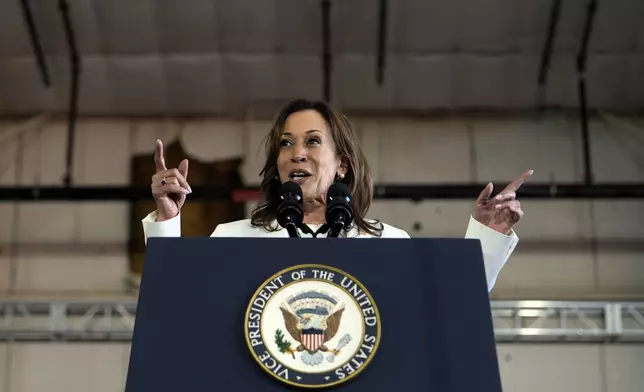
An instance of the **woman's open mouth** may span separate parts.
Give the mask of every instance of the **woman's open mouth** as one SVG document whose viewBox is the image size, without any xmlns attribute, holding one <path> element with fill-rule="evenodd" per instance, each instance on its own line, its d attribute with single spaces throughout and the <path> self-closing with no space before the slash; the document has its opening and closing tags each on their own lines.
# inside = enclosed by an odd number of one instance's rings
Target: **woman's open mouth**
<svg viewBox="0 0 644 392">
<path fill-rule="evenodd" d="M 300 184 L 304 182 L 307 178 L 311 176 L 311 175 L 308 171 L 299 169 L 298 170 L 294 170 L 289 173 L 289 176 L 290 180 L 296 183 Z"/>
</svg>

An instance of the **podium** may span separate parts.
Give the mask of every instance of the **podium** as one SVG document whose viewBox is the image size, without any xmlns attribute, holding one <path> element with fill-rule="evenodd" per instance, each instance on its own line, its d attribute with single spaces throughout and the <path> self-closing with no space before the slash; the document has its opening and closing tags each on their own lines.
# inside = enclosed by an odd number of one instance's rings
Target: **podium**
<svg viewBox="0 0 644 392">
<path fill-rule="evenodd" d="M 141 284 L 125 392 L 204 391 L 274 391 L 328 389 L 351 392 L 382 391 L 499 392 L 501 386 L 490 307 L 480 242 L 472 239 L 429 239 L 241 238 L 149 238 Z"/>
</svg>

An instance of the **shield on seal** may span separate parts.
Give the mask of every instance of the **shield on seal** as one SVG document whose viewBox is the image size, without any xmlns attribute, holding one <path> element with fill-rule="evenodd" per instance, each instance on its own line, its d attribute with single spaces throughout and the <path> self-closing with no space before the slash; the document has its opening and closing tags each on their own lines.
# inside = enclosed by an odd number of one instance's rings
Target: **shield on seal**
<svg viewBox="0 0 644 392">
<path fill-rule="evenodd" d="M 312 353 L 317 351 L 321 347 L 324 342 L 324 330 L 315 328 L 310 328 L 308 329 L 303 329 L 301 332 L 301 341 L 307 350 Z"/>
</svg>

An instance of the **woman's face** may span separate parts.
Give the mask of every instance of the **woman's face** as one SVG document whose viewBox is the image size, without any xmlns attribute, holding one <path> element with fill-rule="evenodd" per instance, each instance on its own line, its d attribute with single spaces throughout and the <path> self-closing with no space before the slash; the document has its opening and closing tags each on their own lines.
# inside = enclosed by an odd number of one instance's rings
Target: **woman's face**
<svg viewBox="0 0 644 392">
<path fill-rule="evenodd" d="M 279 177 L 282 183 L 293 181 L 301 186 L 304 200 L 324 200 L 327 191 L 334 181 L 337 174 L 345 175 L 346 171 L 342 166 L 340 157 L 336 153 L 335 143 L 328 125 L 322 116 L 316 110 L 306 110 L 291 114 L 286 120 L 283 132 L 280 136 L 279 143 L 279 152 L 277 162 Z"/>
</svg>

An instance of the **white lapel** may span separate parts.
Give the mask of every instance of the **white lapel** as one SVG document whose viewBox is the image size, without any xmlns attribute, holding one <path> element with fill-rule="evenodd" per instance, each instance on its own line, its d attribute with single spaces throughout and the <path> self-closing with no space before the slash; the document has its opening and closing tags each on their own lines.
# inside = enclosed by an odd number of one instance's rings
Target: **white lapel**
<svg viewBox="0 0 644 392">
<path fill-rule="evenodd" d="M 262 231 L 263 236 L 273 237 L 288 238 L 289 236 L 287 230 L 278 225 L 275 219 L 271 224 L 274 228 L 276 225 L 279 229 L 276 231 L 269 232 L 261 228 L 256 228 Z M 345 238 L 370 238 L 371 235 L 364 233 L 360 233 L 357 227 L 354 225 L 349 232 L 342 231 L 340 234 L 340 237 Z M 301 236 L 305 238 L 312 238 L 311 234 L 306 234 L 299 230 Z M 326 235 L 323 236 L 326 237 Z"/>
</svg>

